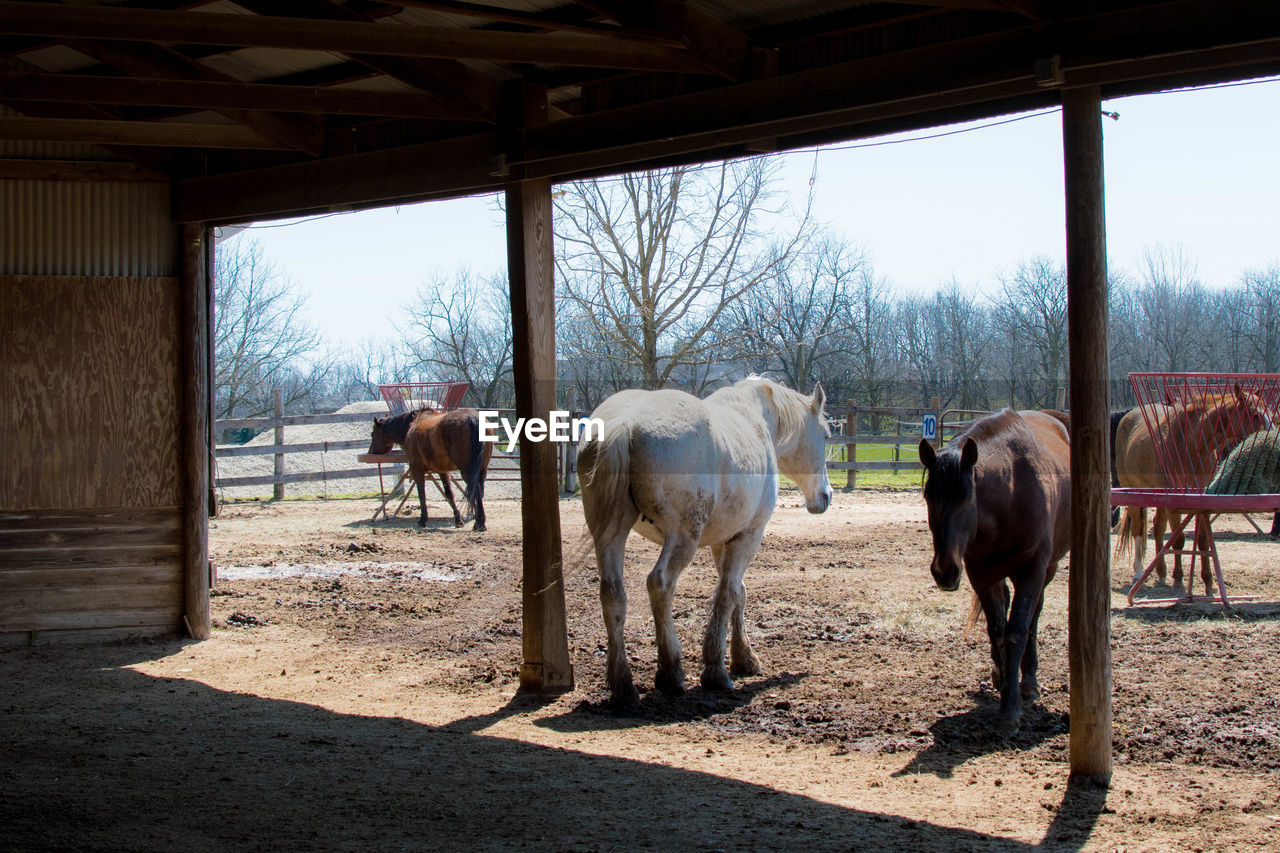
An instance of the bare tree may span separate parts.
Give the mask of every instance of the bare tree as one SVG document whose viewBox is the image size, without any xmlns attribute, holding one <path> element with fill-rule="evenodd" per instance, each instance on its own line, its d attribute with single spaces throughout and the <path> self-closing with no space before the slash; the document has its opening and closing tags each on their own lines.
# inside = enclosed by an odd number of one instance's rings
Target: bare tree
<svg viewBox="0 0 1280 853">
<path fill-rule="evenodd" d="M 408 320 L 405 332 L 410 339 L 416 366 L 439 380 L 464 380 L 471 384 L 466 398 L 471 405 L 486 408 L 508 406 L 513 403 L 512 376 L 513 339 L 509 289 L 503 276 L 481 279 L 465 268 L 457 272 L 452 280 L 438 276 L 419 287 L 416 298 L 403 307 Z"/>
<path fill-rule="evenodd" d="M 864 253 L 846 243 L 828 238 L 815 243 L 809 250 L 799 253 L 794 263 L 779 268 L 774 276 L 758 284 L 729 308 L 731 334 L 740 353 L 748 359 L 756 358 L 759 369 L 779 372 L 792 388 L 810 388 L 818 378 L 829 388 L 828 377 L 819 375 L 823 369 L 831 367 L 850 340 L 848 333 L 852 322 L 850 296 L 855 281 L 865 265 Z"/>
<path fill-rule="evenodd" d="M 259 242 L 242 237 L 218 245 L 215 262 L 215 407 L 219 418 L 256 417 L 273 411 L 273 388 L 283 388 L 287 411 L 310 408 L 314 394 L 328 382 L 334 356 L 322 350 L 322 335 L 302 318 L 305 296 L 274 264 L 265 258 Z"/>
<path fill-rule="evenodd" d="M 1035 383 L 1030 402 L 1040 406 L 1051 406 L 1055 403 L 1057 389 L 1066 384 L 1068 361 L 1067 305 L 1067 280 L 1065 264 L 1052 261 L 1043 255 L 1019 263 L 1012 274 L 1002 278 L 1002 295 L 997 315 L 1005 326 L 1002 332 L 1005 338 L 1013 342 L 1011 353 L 1021 365 L 1021 371 L 1012 361 L 1008 367 L 1015 373 L 1025 373 L 1030 365 L 1022 353 L 1034 352 L 1036 356 L 1034 366 Z"/>
<path fill-rule="evenodd" d="M 335 364 L 332 383 L 327 395 L 334 408 L 356 401 L 375 400 L 380 398 L 379 385 L 412 381 L 412 371 L 409 365 L 410 354 L 388 340 L 370 337 L 361 342 L 356 348 L 348 352 Z"/>
<path fill-rule="evenodd" d="M 1139 283 L 1136 303 L 1141 313 L 1141 324 L 1156 360 L 1155 369 L 1182 371 L 1199 368 L 1205 351 L 1205 340 L 1201 331 L 1208 315 L 1207 295 L 1198 275 L 1197 263 L 1182 246 L 1160 244 L 1144 251 L 1139 274 Z"/>
<path fill-rule="evenodd" d="M 691 366 L 708 365 L 722 356 L 717 351 L 715 329 L 728 307 L 755 285 L 776 275 L 790 261 L 807 229 L 807 212 L 788 230 L 789 238 L 761 249 L 759 227 L 774 211 L 766 208 L 775 162 L 763 158 L 724 163 L 717 168 L 675 168 L 567 184 L 557 202 L 557 265 L 562 301 L 578 308 L 577 315 L 594 324 L 597 336 L 605 345 L 596 357 L 637 365 L 644 387 L 660 388 Z"/>
<path fill-rule="evenodd" d="M 1266 268 L 1246 271 L 1242 277 L 1244 300 L 1247 310 L 1244 314 L 1253 327 L 1251 336 L 1256 366 L 1260 371 L 1270 373 L 1280 371 L 1280 264 L 1274 263 Z"/>
</svg>

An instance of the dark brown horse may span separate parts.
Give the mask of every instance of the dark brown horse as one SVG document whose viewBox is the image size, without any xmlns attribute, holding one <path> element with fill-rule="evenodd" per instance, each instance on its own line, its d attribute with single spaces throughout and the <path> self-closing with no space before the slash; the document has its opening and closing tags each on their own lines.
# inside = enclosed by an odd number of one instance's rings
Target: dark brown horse
<svg viewBox="0 0 1280 853">
<path fill-rule="evenodd" d="M 924 492 L 934 552 L 930 569 L 939 588 L 949 591 L 959 588 L 962 565 L 986 618 L 993 662 L 992 679 L 1002 695 L 997 729 L 1008 735 L 1018 730 L 1022 698 L 1032 702 L 1040 696 L 1036 674 L 1038 661 L 1036 636 L 1044 589 L 1069 547 L 1070 527 L 1069 436 L 1062 420 L 1045 412 L 1004 410 L 974 422 L 938 454 L 926 439 L 920 442 L 919 453 L 926 470 Z M 1006 579 L 1014 584 L 1012 603 Z"/>
<path fill-rule="evenodd" d="M 465 487 L 464 497 L 475 520 L 473 530 L 482 531 L 486 529 L 483 502 L 484 484 L 494 444 L 480 441 L 478 412 L 470 409 L 458 409 L 442 413 L 426 408 L 393 416 L 374 419 L 369 454 L 387 453 L 395 444 L 400 444 L 409 460 L 409 472 L 417 487 L 421 513 L 418 526 L 425 526 L 427 518 L 424 484 L 426 475 L 437 475 L 444 495 L 453 511 L 455 525 L 460 527 L 464 523 L 454 500 L 449 471 L 460 470 Z"/>
</svg>

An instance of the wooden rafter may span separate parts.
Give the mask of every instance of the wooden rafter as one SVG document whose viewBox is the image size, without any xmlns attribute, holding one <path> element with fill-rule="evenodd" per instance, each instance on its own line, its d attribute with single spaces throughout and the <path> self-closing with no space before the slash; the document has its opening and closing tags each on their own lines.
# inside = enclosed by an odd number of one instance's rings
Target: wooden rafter
<svg viewBox="0 0 1280 853">
<path fill-rule="evenodd" d="M 237 125 L 219 125 L 165 122 L 112 121 L 106 120 L 16 117 L 0 117 L 0 139 L 54 142 L 80 142 L 93 144 L 204 148 L 257 149 L 285 149 L 289 146 L 263 136 L 248 128 Z"/>
<path fill-rule="evenodd" d="M 501 113 L 502 92 L 498 83 L 458 61 L 445 59 L 423 59 L 356 53 L 349 56 L 374 72 L 392 77 L 436 99 L 446 108 L 452 108 L 459 118 L 496 124 Z M 329 0 L 240 0 L 239 5 L 258 14 L 319 17 L 326 20 L 365 23 L 369 20 L 358 12 Z"/>
<path fill-rule="evenodd" d="M 224 109 L 434 118 L 462 118 L 457 111 L 429 95 L 411 92 L 384 92 L 352 89 L 196 80 L 184 81 L 84 75 L 64 75 L 12 72 L 0 72 L 0 101 L 34 101 L 159 106 L 214 110 Z"/>
<path fill-rule="evenodd" d="M 698 72 L 703 64 L 690 53 L 645 41 L 557 34 L 535 34 L 333 21 L 315 19 L 145 10 L 112 6 L 68 6 L 40 3 L 0 2 L 0 30 L 12 34 L 42 36 L 58 39 L 93 39 L 331 51 L 339 53 L 517 62 L 654 71 Z"/>
<path fill-rule="evenodd" d="M 423 8 L 468 17 L 498 22 L 519 24 L 537 30 L 571 32 L 597 36 L 618 37 L 648 41 L 675 47 L 687 47 L 684 40 L 665 32 L 577 21 L 562 20 L 546 14 L 527 13 L 493 6 L 452 0 L 393 0 L 394 5 L 410 8 Z"/>
<path fill-rule="evenodd" d="M 68 43 L 77 50 L 136 78 L 188 81 L 238 82 L 226 75 L 161 46 L 142 42 L 72 40 Z M 315 156 L 324 154 L 323 124 L 317 119 L 310 116 L 219 107 L 216 111 L 225 117 L 278 142 L 283 146 L 300 150 Z"/>
</svg>

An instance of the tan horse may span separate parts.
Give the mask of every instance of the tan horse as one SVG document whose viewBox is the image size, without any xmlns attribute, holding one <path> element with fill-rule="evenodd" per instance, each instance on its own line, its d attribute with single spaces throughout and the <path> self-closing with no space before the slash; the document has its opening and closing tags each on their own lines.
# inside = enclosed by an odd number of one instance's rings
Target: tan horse
<svg viewBox="0 0 1280 853">
<path fill-rule="evenodd" d="M 1229 393 L 1208 395 L 1202 400 L 1171 405 L 1155 404 L 1146 409 L 1154 425 L 1154 436 L 1139 407 L 1124 417 L 1117 427 L 1116 452 L 1116 474 L 1121 487 L 1167 489 L 1174 488 L 1203 489 L 1210 481 L 1219 462 L 1244 437 L 1271 424 L 1259 397 L 1242 390 L 1237 382 Z M 1124 507 L 1117 529 L 1119 536 L 1115 552 L 1117 559 L 1133 548 L 1133 583 L 1140 579 L 1145 567 L 1146 545 L 1146 507 Z M 1182 518 L 1176 511 L 1156 509 L 1152 533 L 1159 549 L 1167 526 L 1176 529 Z M 1181 557 L 1175 553 L 1173 586 L 1176 591 L 1183 588 Z M 1212 589 L 1212 574 L 1206 558 L 1200 568 L 1207 592 Z M 1172 540 L 1175 551 L 1183 548 L 1185 538 L 1180 534 Z M 1156 570 L 1163 581 L 1167 570 L 1162 556 Z M 1168 450 L 1163 465 L 1157 449 Z"/>
<path fill-rule="evenodd" d="M 704 400 L 676 390 L 626 390 L 607 398 L 591 415 L 605 424 L 603 436 L 585 435 L 578 450 L 584 513 L 599 565 L 601 601 L 607 636 L 607 681 L 614 703 L 627 704 L 638 698 L 623 641 L 627 599 L 623 577 L 625 546 L 632 529 L 662 548 L 647 581 L 658 646 L 657 688 L 670 693 L 684 692 L 681 648 L 672 614 L 672 600 L 677 580 L 700 546 L 710 546 L 719 578 L 703 643 L 701 685 L 707 689 L 732 690 L 731 675 L 752 675 L 761 672 L 746 633 L 744 572 L 758 548 L 776 503 L 779 472 L 797 484 L 811 513 L 824 513 L 833 498 L 824 463 L 827 428 L 823 414 L 824 392 L 819 384 L 810 397 L 770 381 L 752 377 L 716 391 Z M 725 668 L 726 632 L 731 623 L 730 670 Z"/>
</svg>

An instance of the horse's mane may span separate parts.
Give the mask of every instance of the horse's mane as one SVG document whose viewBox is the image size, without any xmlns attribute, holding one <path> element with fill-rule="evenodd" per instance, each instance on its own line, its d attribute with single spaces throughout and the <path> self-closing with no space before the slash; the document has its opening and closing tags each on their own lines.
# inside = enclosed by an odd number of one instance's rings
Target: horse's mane
<svg viewBox="0 0 1280 853">
<path fill-rule="evenodd" d="M 428 406 L 384 418 L 378 421 L 384 433 L 394 441 L 401 444 L 406 438 L 410 425 L 419 414 L 426 411 L 432 411 Z"/>
<path fill-rule="evenodd" d="M 786 455 L 803 436 L 810 414 L 810 397 L 758 374 L 752 374 L 715 393 L 719 395 L 742 397 L 745 392 L 755 396 L 761 386 L 768 388 L 773 402 L 778 425 L 777 432 L 778 453 Z M 829 427 L 823 417 L 824 430 L 830 435 Z"/>
</svg>

